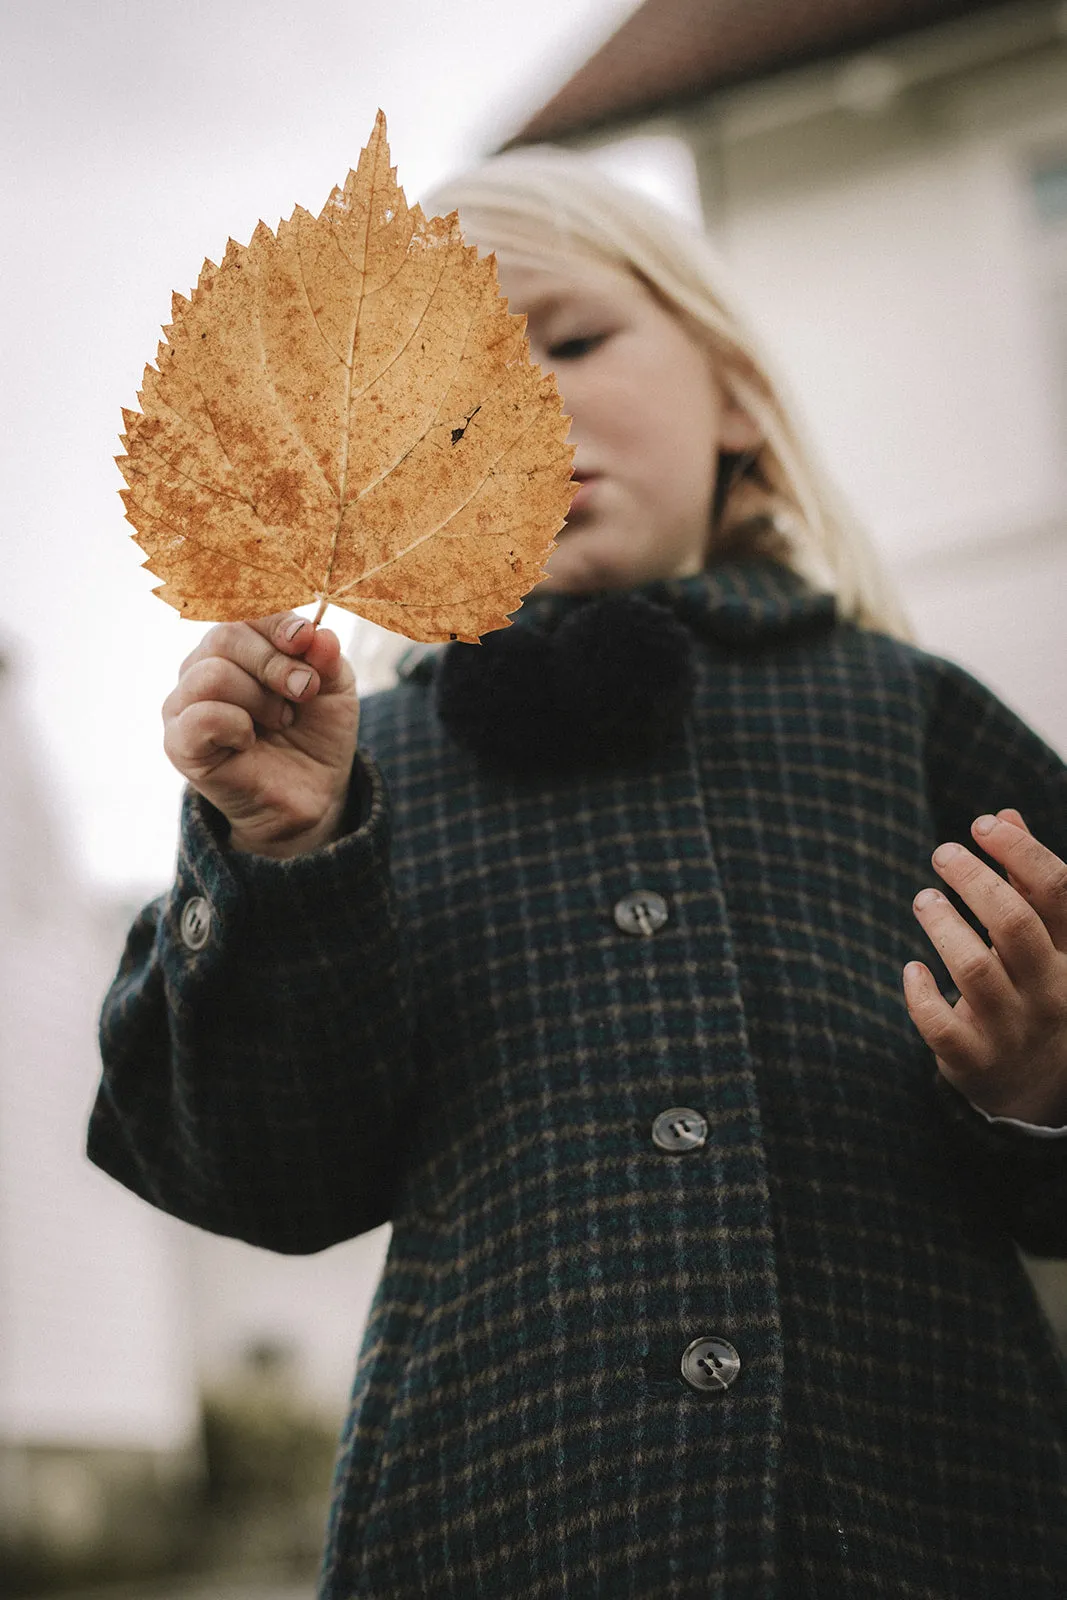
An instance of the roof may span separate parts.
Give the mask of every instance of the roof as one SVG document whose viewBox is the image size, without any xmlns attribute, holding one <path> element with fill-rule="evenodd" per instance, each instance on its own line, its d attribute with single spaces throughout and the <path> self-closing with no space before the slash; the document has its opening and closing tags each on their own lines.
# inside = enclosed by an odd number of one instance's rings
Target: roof
<svg viewBox="0 0 1067 1600">
<path fill-rule="evenodd" d="M 1005 0 L 647 0 L 502 148 L 562 138 L 667 108 L 794 67 L 874 46 L 905 33 L 992 9 L 1008 10 Z"/>
</svg>

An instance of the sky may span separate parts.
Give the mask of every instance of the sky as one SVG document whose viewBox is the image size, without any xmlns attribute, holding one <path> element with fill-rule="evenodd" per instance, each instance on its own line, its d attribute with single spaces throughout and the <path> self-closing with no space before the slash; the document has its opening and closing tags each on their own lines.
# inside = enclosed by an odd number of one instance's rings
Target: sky
<svg viewBox="0 0 1067 1600">
<path fill-rule="evenodd" d="M 155 597 L 118 495 L 121 409 L 131 407 L 169 316 L 171 291 L 190 292 L 205 257 L 219 261 L 229 235 L 246 244 L 259 218 L 272 227 L 298 203 L 315 212 L 357 159 L 380 105 L 387 115 L 392 159 L 410 201 L 508 136 L 637 6 L 637 0 L 464 0 L 462 7 L 421 0 L 209 0 L 7 0 L 0 29 L 0 136 L 3 140 L 0 326 L 5 372 L 0 398 L 1 553 L 0 640 L 32 758 L 76 872 L 91 885 L 124 894 L 157 892 L 171 877 L 182 780 L 162 754 L 160 706 L 207 626 L 184 621 Z M 328 619 L 347 645 L 352 624 L 335 610 Z"/>
</svg>

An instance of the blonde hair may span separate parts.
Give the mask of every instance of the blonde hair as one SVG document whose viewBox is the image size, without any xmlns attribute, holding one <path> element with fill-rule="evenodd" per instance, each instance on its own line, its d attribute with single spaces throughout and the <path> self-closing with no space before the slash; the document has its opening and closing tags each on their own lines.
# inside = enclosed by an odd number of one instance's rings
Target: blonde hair
<svg viewBox="0 0 1067 1600">
<path fill-rule="evenodd" d="M 863 626 L 910 640 L 915 638 L 902 606 L 868 536 L 822 468 L 787 396 L 737 303 L 727 269 L 708 238 L 647 197 L 616 182 L 587 157 L 558 147 L 541 146 L 505 152 L 436 186 L 421 202 L 424 211 L 441 214 L 457 209 L 465 241 L 515 260 L 585 256 L 629 269 L 707 342 L 717 359 L 718 381 L 761 432 L 760 448 L 723 465 L 716 495 L 717 514 L 708 561 L 745 553 L 773 555 L 819 587 L 836 593 L 839 614 Z"/>
</svg>

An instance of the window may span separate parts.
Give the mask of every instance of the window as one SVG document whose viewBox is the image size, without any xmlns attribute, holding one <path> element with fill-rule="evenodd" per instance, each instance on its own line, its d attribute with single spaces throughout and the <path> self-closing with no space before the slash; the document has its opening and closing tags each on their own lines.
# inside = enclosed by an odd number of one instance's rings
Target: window
<svg viewBox="0 0 1067 1600">
<path fill-rule="evenodd" d="M 1055 370 L 1058 374 L 1060 409 L 1064 436 L 1067 440 L 1067 147 L 1057 152 L 1037 158 L 1031 166 L 1031 194 L 1037 221 L 1038 265 Z"/>
</svg>

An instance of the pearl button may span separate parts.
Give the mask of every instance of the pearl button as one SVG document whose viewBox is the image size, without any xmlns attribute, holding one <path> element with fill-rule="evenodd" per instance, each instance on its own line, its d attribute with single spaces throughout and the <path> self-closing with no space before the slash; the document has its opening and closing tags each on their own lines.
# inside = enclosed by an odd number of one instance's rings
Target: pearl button
<svg viewBox="0 0 1067 1600">
<path fill-rule="evenodd" d="M 653 935 L 667 923 L 669 914 L 666 900 L 658 893 L 648 890 L 636 890 L 622 897 L 614 907 L 614 919 L 620 930 L 632 935 Z"/>
<path fill-rule="evenodd" d="M 708 1125 L 702 1114 L 688 1107 L 672 1107 L 657 1116 L 652 1127 L 652 1139 L 659 1149 L 673 1153 L 698 1149 L 704 1145 L 707 1139 Z"/>
<path fill-rule="evenodd" d="M 732 1344 L 718 1336 L 704 1336 L 693 1340 L 687 1347 L 681 1359 L 681 1374 L 693 1388 L 702 1391 L 724 1391 L 737 1379 L 741 1365 L 740 1355 Z"/>
<path fill-rule="evenodd" d="M 181 914 L 179 927 L 182 941 L 189 950 L 198 951 L 208 942 L 212 917 L 210 904 L 205 898 L 197 896 L 186 901 Z"/>
</svg>

